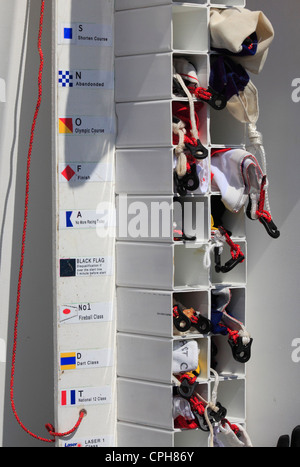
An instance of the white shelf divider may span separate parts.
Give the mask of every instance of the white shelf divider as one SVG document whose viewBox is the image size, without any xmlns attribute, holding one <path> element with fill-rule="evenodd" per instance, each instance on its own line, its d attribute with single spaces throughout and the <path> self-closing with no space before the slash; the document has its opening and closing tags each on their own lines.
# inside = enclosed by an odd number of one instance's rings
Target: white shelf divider
<svg viewBox="0 0 300 467">
<path fill-rule="evenodd" d="M 176 209 L 177 194 L 174 179 L 174 148 L 172 134 L 172 107 L 175 100 L 189 101 L 173 94 L 173 65 L 176 57 L 184 57 L 193 63 L 202 87 L 209 87 L 210 51 L 209 20 L 211 8 L 245 7 L 245 0 L 176 2 L 171 0 L 116 0 L 115 7 L 115 92 L 117 123 L 116 160 L 116 202 L 119 221 L 116 248 L 117 326 L 118 446 L 133 446 L 208 447 L 209 433 L 201 430 L 181 430 L 175 428 L 172 412 L 173 387 L 172 362 L 172 348 L 177 340 L 196 340 L 200 350 L 200 374 L 198 378 L 198 389 L 206 399 L 210 400 L 213 381 L 210 370 L 213 364 L 212 344 L 217 347 L 217 367 L 220 372 L 220 388 L 217 399 L 228 409 L 228 418 L 244 425 L 246 416 L 245 365 L 234 360 L 226 335 L 202 335 L 192 329 L 183 334 L 174 328 L 172 309 L 175 300 L 202 313 L 206 318 L 211 319 L 211 293 L 214 288 L 231 287 L 232 298 L 230 310 L 237 319 L 246 321 L 245 299 L 247 276 L 247 263 L 246 259 L 229 273 L 217 273 L 214 268 L 214 256 L 210 251 L 212 202 L 220 199 L 220 193 L 211 191 L 210 182 L 205 192 L 190 192 L 180 200 L 185 208 L 186 221 L 194 226 L 196 205 L 201 214 L 195 242 L 174 241 L 172 226 L 181 224 Z M 208 148 L 208 162 L 210 162 L 210 149 L 214 147 L 243 147 L 245 139 L 245 126 L 232 119 L 227 110 L 215 111 L 203 103 L 199 114 L 201 142 Z M 233 214 L 226 212 L 224 216 L 227 228 L 231 230 L 233 239 L 247 256 L 247 245 L 245 235 L 245 213 Z M 164 204 L 168 209 L 158 223 L 157 236 L 151 236 L 151 206 Z M 148 227 L 143 230 L 138 222 L 138 207 L 144 205 Z M 230 259 L 229 249 L 225 246 L 222 261 Z M 169 230 L 167 235 L 162 235 L 163 220 Z"/>
</svg>

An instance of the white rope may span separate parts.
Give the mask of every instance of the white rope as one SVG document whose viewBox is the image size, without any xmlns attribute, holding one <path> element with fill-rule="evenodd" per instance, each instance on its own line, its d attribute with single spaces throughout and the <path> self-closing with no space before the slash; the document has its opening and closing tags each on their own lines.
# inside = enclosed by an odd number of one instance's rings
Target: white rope
<svg viewBox="0 0 300 467">
<path fill-rule="evenodd" d="M 220 407 L 216 406 L 217 400 L 217 394 L 219 383 L 219 375 L 214 369 L 210 368 L 210 372 L 214 375 L 215 379 L 210 402 L 206 401 L 199 393 L 195 391 L 194 393 L 198 399 L 205 403 L 206 405 L 204 413 L 204 416 L 210 432 L 209 447 L 214 447 L 215 436 L 214 431 L 214 427 L 209 418 L 208 414 L 208 410 L 210 409 L 217 413 Z M 241 432 L 243 438 L 242 443 L 248 447 L 252 447 L 251 441 L 247 433 L 241 425 L 237 425 Z M 218 424 L 219 428 L 222 428 L 221 421 Z M 234 435 L 234 436 L 238 442 L 235 433 Z"/>
<path fill-rule="evenodd" d="M 197 140 L 199 138 L 197 126 L 195 116 L 194 101 L 192 96 L 180 74 L 174 74 L 174 77 L 178 80 L 184 91 L 188 99 L 189 103 L 190 112 L 191 128 L 191 133 L 193 137 Z"/>
<path fill-rule="evenodd" d="M 251 219 L 257 219 L 258 217 L 256 213 L 258 206 L 260 194 L 258 193 L 250 193 L 251 207 L 250 211 L 250 215 Z"/>
<path fill-rule="evenodd" d="M 257 124 L 252 123 L 248 123 L 248 137 L 250 142 L 250 146 L 254 148 L 259 151 L 262 164 L 262 168 L 263 174 L 267 176 L 267 165 L 265 149 L 264 150 L 262 134 L 257 130 L 256 125 Z M 270 214 L 271 216 L 271 213 L 268 194 L 268 182 L 267 182 L 264 188 L 265 192 L 265 203 L 266 209 Z"/>
<path fill-rule="evenodd" d="M 178 175 L 179 176 L 183 176 L 186 174 L 187 168 L 187 158 L 185 153 L 184 152 L 185 147 L 184 140 L 184 136 L 186 133 L 185 126 L 184 124 L 181 120 L 177 123 L 172 123 L 172 130 L 174 134 L 178 135 L 179 139 L 179 141 L 175 149 L 175 154 L 177 158 L 176 171 Z"/>
<path fill-rule="evenodd" d="M 231 315 L 227 313 L 226 309 L 229 304 L 230 303 L 232 294 L 231 295 L 231 290 L 226 287 L 226 291 L 228 290 L 229 295 L 228 296 L 227 302 L 223 304 L 220 310 L 222 313 L 223 317 L 225 317 L 225 321 L 223 320 L 224 323 L 227 324 L 226 321 L 227 320 L 234 322 L 240 329 L 239 330 L 239 336 L 242 337 L 243 346 L 244 345 L 250 344 L 251 336 L 246 329 L 243 323 Z M 214 291 L 211 292 L 214 293 Z M 215 296 L 217 295 L 216 293 Z"/>
<path fill-rule="evenodd" d="M 225 315 L 227 319 L 231 320 L 232 321 L 237 324 L 241 328 L 238 333 L 242 340 L 243 345 L 247 345 L 250 343 L 251 337 L 251 336 L 242 323 L 232 316 L 230 315 L 225 311 L 223 311 L 223 315 Z"/>
<path fill-rule="evenodd" d="M 182 176 L 186 174 L 187 168 L 187 160 L 186 156 L 184 152 L 185 147 L 184 140 L 184 135 L 186 134 L 186 130 L 182 128 L 183 122 L 180 121 L 177 125 L 173 123 L 173 129 L 174 133 L 179 135 L 180 139 L 178 144 L 175 150 L 175 154 L 177 158 L 177 162 L 178 168 L 176 166 L 176 171 L 178 176 Z M 180 74 L 174 73 L 173 77 L 178 81 L 186 95 L 188 99 L 189 103 L 189 107 L 191 127 L 191 135 L 196 141 L 199 140 L 199 134 L 195 114 L 194 98 L 193 97 Z M 203 170 L 203 167 L 200 163 L 200 165 Z M 181 132 L 183 129 L 184 133 Z"/>
<path fill-rule="evenodd" d="M 255 152 L 259 149 L 262 165 L 263 174 L 267 176 L 267 168 L 266 155 L 265 150 L 263 144 L 263 138 L 261 132 L 257 131 L 256 123 L 251 122 L 244 102 L 239 92 L 238 97 L 241 104 L 244 109 L 245 115 L 248 118 L 249 122 L 247 122 L 248 138 L 250 143 L 250 147 L 254 148 Z M 268 184 L 267 182 L 264 188 L 265 192 L 265 202 L 266 208 L 271 215 L 269 200 L 268 193 Z M 256 216 L 252 217 L 255 218 Z"/>
<path fill-rule="evenodd" d="M 211 253 L 215 248 L 219 248 L 220 250 L 220 254 L 222 254 L 225 242 L 225 238 L 224 237 L 220 232 L 219 230 L 216 230 L 211 240 L 211 242 L 208 246 L 204 255 L 203 262 L 203 264 L 204 268 L 209 269 L 211 265 Z"/>
<path fill-rule="evenodd" d="M 217 392 L 219 384 L 219 376 L 217 372 L 212 368 L 210 368 L 210 372 L 214 374 L 215 380 L 213 389 L 212 394 L 212 401 L 215 405 L 217 401 Z"/>
<path fill-rule="evenodd" d="M 218 412 L 220 408 L 216 406 L 217 400 L 217 391 L 219 383 L 219 376 L 217 372 L 213 369 L 211 367 L 210 372 L 214 374 L 215 378 L 214 386 L 213 388 L 211 400 L 210 402 L 206 401 L 200 394 L 195 391 L 195 395 L 203 402 L 206 404 L 204 415 L 207 424 L 209 428 L 210 434 L 210 447 L 214 447 L 214 435 L 213 426 L 211 422 L 210 421 L 208 414 L 208 409 L 210 409 L 214 411 L 214 412 Z"/>
</svg>

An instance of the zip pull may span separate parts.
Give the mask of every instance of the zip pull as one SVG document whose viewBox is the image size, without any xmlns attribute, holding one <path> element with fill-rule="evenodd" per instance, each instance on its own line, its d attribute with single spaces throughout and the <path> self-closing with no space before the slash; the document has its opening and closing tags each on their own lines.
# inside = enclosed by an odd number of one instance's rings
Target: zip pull
<svg viewBox="0 0 300 467">
<path fill-rule="evenodd" d="M 208 157 L 208 150 L 202 144 L 199 138 L 197 140 L 197 145 L 195 146 L 189 143 L 185 143 L 186 148 L 188 149 L 193 157 L 199 160 L 200 160 L 204 159 Z"/>
<path fill-rule="evenodd" d="M 200 182 L 199 177 L 197 173 L 197 168 L 196 163 L 190 165 L 190 170 L 186 172 L 186 173 L 183 177 L 179 178 L 178 174 L 174 171 L 175 182 L 178 194 L 182 196 L 186 196 L 188 190 L 189 191 L 194 191 L 199 188 Z"/>
<path fill-rule="evenodd" d="M 198 384 L 196 380 L 197 376 L 193 377 L 195 378 L 190 378 L 187 374 L 182 378 L 180 386 L 176 387 L 177 393 L 177 395 L 181 395 L 180 396 L 188 399 L 192 396 L 197 385 Z"/>
<path fill-rule="evenodd" d="M 208 90 L 211 94 L 211 98 L 207 101 L 210 106 L 216 110 L 221 110 L 225 108 L 227 104 L 227 101 L 225 96 L 215 91 L 210 87 L 208 87 Z"/>
<path fill-rule="evenodd" d="M 191 319 L 191 326 L 195 328 L 199 333 L 204 334 L 208 334 L 211 330 L 212 328 L 211 321 L 203 316 L 199 313 L 197 314 L 195 314 Z"/>
<path fill-rule="evenodd" d="M 249 342 L 246 344 L 243 343 L 243 338 L 240 336 L 238 336 L 237 339 L 228 338 L 228 342 L 231 348 L 233 356 L 235 360 L 241 363 L 245 363 L 248 362 L 251 357 L 251 346 L 254 338 L 250 338 Z"/>
</svg>

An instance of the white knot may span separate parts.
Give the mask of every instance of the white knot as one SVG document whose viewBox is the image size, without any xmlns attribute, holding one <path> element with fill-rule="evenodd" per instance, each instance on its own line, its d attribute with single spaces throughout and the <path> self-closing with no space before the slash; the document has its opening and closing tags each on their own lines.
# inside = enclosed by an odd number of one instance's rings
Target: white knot
<svg viewBox="0 0 300 467">
<path fill-rule="evenodd" d="M 172 123 L 172 131 L 176 134 L 180 134 L 181 130 L 184 134 L 186 133 L 185 126 L 184 121 L 183 123 L 180 119 L 178 123 Z"/>
<path fill-rule="evenodd" d="M 242 341 L 243 345 L 246 345 L 250 343 L 251 337 L 249 333 L 244 329 L 241 329 L 239 332 L 239 336 L 242 337 Z"/>
<path fill-rule="evenodd" d="M 180 151 L 180 148 L 176 148 L 176 151 L 175 151 L 177 159 L 176 172 L 179 177 L 183 177 L 186 174 L 187 170 L 187 159 L 185 153 L 182 151 Z"/>
</svg>

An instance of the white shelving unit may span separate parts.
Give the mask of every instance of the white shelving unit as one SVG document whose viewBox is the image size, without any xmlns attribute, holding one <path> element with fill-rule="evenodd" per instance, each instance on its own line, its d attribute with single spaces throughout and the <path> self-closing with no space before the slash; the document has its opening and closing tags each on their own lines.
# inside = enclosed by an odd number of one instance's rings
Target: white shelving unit
<svg viewBox="0 0 300 467">
<path fill-rule="evenodd" d="M 175 428 L 172 412 L 173 385 L 172 380 L 172 355 L 174 342 L 183 339 L 196 341 L 200 350 L 200 371 L 197 390 L 205 399 L 210 400 L 213 381 L 210 370 L 212 366 L 212 344 L 217 345 L 217 371 L 220 377 L 218 399 L 227 410 L 227 418 L 234 423 L 246 424 L 245 365 L 234 360 L 226 338 L 220 335 L 202 335 L 194 330 L 183 333 L 174 332 L 172 308 L 175 299 L 199 311 L 207 318 L 211 318 L 212 289 L 229 286 L 232 294 L 231 311 L 239 321 L 245 322 L 247 270 L 246 260 L 228 273 L 216 273 L 212 259 L 210 268 L 205 266 L 210 251 L 211 233 L 211 199 L 220 195 L 212 190 L 209 183 L 206 192 L 190 192 L 183 198 L 178 198 L 173 174 L 174 168 L 172 132 L 172 105 L 178 98 L 173 93 L 173 59 L 182 55 L 192 61 L 202 87 L 208 87 L 210 68 L 209 18 L 211 7 L 245 6 L 245 1 L 233 0 L 208 3 L 204 1 L 177 2 L 169 0 L 115 0 L 115 90 L 117 125 L 116 150 L 116 197 L 120 223 L 116 242 L 117 340 L 118 446 L 167 446 L 174 447 L 187 446 L 208 447 L 208 433 L 201 430 L 182 430 Z M 231 117 L 226 109 L 217 112 L 204 103 L 199 113 L 201 142 L 208 150 L 209 162 L 211 148 L 228 146 L 243 147 L 245 139 L 245 127 Z M 151 218 L 149 214 L 148 230 L 129 229 L 140 205 L 146 206 L 148 214 L 152 205 L 162 208 L 165 222 L 159 221 L 156 234 L 151 236 Z M 233 239 L 247 256 L 244 220 L 244 212 L 234 215 L 227 213 L 226 224 L 233 234 Z M 185 234 L 197 236 L 195 242 L 174 241 L 172 226 L 181 222 L 178 206 L 179 200 L 184 204 L 185 226 L 192 226 Z M 193 226 L 196 208 L 199 225 Z M 224 262 L 230 257 L 229 251 L 224 250 Z"/>
</svg>

